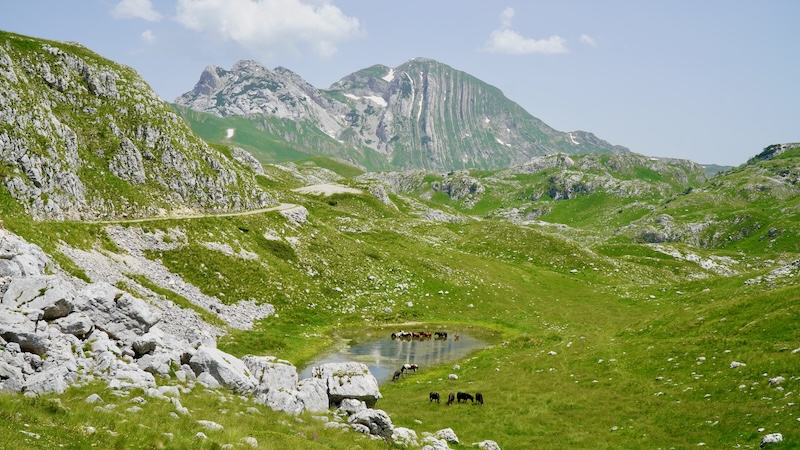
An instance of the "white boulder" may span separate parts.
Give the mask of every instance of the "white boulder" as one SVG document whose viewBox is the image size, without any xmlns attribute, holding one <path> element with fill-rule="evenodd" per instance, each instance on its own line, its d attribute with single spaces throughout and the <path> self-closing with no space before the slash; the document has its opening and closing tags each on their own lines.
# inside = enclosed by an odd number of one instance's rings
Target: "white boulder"
<svg viewBox="0 0 800 450">
<path fill-rule="evenodd" d="M 364 401 L 368 407 L 373 408 L 378 399 L 382 398 L 377 380 L 370 372 L 366 364 L 355 362 L 348 362 L 344 363 L 331 363 L 312 368 L 312 377 L 326 380 L 327 384 L 329 401 L 331 405 L 339 405 L 343 399 L 350 398 Z"/>
<path fill-rule="evenodd" d="M 198 376 L 198 382 L 203 373 L 207 373 L 221 385 L 230 388 L 239 393 L 250 393 L 254 392 L 257 382 L 248 369 L 242 360 L 215 348 L 201 346 L 190 360 L 189 364 L 194 371 Z"/>
<path fill-rule="evenodd" d="M 385 439 L 391 438 L 394 427 L 388 414 L 382 410 L 366 409 L 353 414 L 348 418 L 348 422 L 352 427 L 358 431 L 361 427 L 365 427 L 369 430 L 369 434 L 381 437 Z"/>
</svg>

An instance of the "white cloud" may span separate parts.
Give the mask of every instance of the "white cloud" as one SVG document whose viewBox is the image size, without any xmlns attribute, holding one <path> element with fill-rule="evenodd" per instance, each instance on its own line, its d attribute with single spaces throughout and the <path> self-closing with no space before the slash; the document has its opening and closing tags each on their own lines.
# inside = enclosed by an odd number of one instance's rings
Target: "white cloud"
<svg viewBox="0 0 800 450">
<path fill-rule="evenodd" d="M 300 0 L 178 0 L 176 20 L 185 28 L 236 43 L 251 49 L 269 52 L 279 49 L 297 50 L 299 45 L 308 45 L 318 54 L 324 57 L 328 57 L 336 53 L 338 44 L 353 38 L 362 36 L 363 32 L 357 18 L 347 16 L 328 0 L 316 0 L 312 2 L 304 2 Z"/>
<path fill-rule="evenodd" d="M 155 44 L 157 40 L 152 30 L 146 30 L 141 34 L 141 38 L 144 43 L 150 45 Z"/>
<path fill-rule="evenodd" d="M 550 54 L 569 53 L 566 40 L 556 35 L 550 37 L 546 39 L 534 39 L 525 37 L 516 31 L 511 29 L 512 21 L 515 14 L 514 9 L 509 7 L 503 10 L 500 17 L 501 23 L 500 27 L 492 32 L 488 40 L 481 49 L 485 52 L 511 54 L 515 55 L 537 53 Z"/>
<path fill-rule="evenodd" d="M 511 7 L 507 7 L 506 9 L 502 11 L 501 16 L 501 24 L 502 28 L 511 28 L 511 22 L 515 14 L 515 10 Z"/>
<path fill-rule="evenodd" d="M 163 16 L 154 9 L 150 0 L 121 0 L 114 8 L 111 13 L 112 17 L 119 19 L 134 19 L 136 18 L 154 22 L 159 21 Z"/>
<path fill-rule="evenodd" d="M 598 44 L 595 39 L 594 39 L 590 36 L 586 34 L 582 34 L 580 37 L 580 42 L 581 42 L 588 45 L 592 47 L 596 47 L 599 45 Z"/>
</svg>

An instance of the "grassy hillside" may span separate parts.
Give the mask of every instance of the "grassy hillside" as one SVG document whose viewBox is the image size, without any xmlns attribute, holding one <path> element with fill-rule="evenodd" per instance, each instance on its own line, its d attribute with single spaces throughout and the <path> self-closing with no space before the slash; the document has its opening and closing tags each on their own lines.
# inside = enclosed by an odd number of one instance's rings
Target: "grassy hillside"
<svg viewBox="0 0 800 450">
<path fill-rule="evenodd" d="M 420 203 L 462 214 L 472 209 L 447 197 L 415 198 L 406 194 L 391 195 L 398 210 L 367 193 L 318 196 L 293 193 L 297 180 L 268 165 L 267 176 L 282 201 L 302 205 L 309 211 L 308 222 L 296 225 L 277 212 L 243 216 L 147 222 L 148 231 L 178 228 L 188 236 L 186 246 L 147 254 L 205 293 L 228 301 L 253 298 L 274 304 L 279 315 L 262 320 L 252 331 L 232 331 L 219 345 L 232 354 L 276 355 L 301 366 L 339 337 L 377 335 L 408 326 L 442 326 L 479 335 L 492 346 L 458 362 L 461 370 L 454 372 L 451 366 L 425 367 L 418 373 L 382 387 L 378 407 L 390 413 L 395 424 L 423 432 L 452 427 L 465 445 L 491 438 L 504 449 L 549 448 L 621 448 L 756 447 L 765 433 L 782 432 L 786 443 L 773 448 L 794 448 L 800 440 L 797 404 L 800 335 L 797 276 L 770 276 L 768 272 L 800 256 L 791 245 L 751 245 L 747 239 L 730 248 L 702 248 L 679 243 L 644 244 L 614 233 L 615 228 L 650 212 L 647 201 L 597 194 L 553 202 L 550 221 L 570 223 L 567 231 L 557 227 L 472 218 L 454 224 L 422 220 L 406 206 Z M 362 439 L 354 433 L 333 434 L 306 416 L 301 422 L 266 411 L 243 420 L 233 414 L 245 406 L 225 393 L 192 392 L 181 397 L 197 419 L 223 408 L 228 413 L 214 416 L 227 430 L 202 444 L 192 440 L 197 428 L 193 421 L 169 418 L 154 400 L 143 415 L 126 415 L 128 423 L 113 422 L 81 403 L 92 387 L 67 391 L 59 408 L 50 395 L 36 401 L 4 395 L 5 434 L 16 436 L 16 427 L 45 436 L 46 442 L 80 449 L 97 440 L 78 429 L 83 423 L 127 435 L 142 424 L 148 430 L 125 442 L 102 430 L 101 442 L 121 448 L 198 446 L 205 449 L 254 435 L 264 449 L 279 441 L 287 448 L 385 448 L 386 444 Z M 10 228 L 43 245 L 62 239 L 72 246 L 116 251 L 100 224 L 37 223 L 35 228 L 22 219 L 6 221 Z M 741 214 L 741 206 L 717 201 L 702 203 L 706 191 L 728 196 L 734 181 L 716 180 L 661 204 L 680 219 L 679 211 L 713 205 L 720 216 Z M 484 393 L 484 406 L 431 404 L 427 398 L 429 391 L 452 392 L 459 390 Z M 217 242 L 257 255 L 257 259 L 244 259 L 208 249 L 203 242 Z M 789 218 L 765 216 L 764 227 L 782 223 L 784 236 L 797 230 Z M 725 273 L 702 261 L 716 261 L 732 269 Z M 772 387 L 767 380 L 783 375 L 785 382 Z M 781 203 L 791 209 L 797 198 L 789 196 Z M 227 395 L 234 403 L 219 404 L 219 395 Z M 175 441 L 165 441 L 163 432 L 173 432 Z M 30 449 L 44 441 L 25 440 Z M 474 173 L 484 180 L 497 173 Z M 458 373 L 458 381 L 448 381 L 449 373 Z M 497 194 L 496 203 L 502 205 L 507 197 Z M 747 364 L 732 369 L 733 361 Z"/>
<path fill-rule="evenodd" d="M 282 119 L 266 116 L 232 116 L 223 118 L 211 114 L 195 111 L 177 104 L 169 104 L 188 124 L 192 130 L 205 140 L 210 142 L 242 147 L 252 154 L 263 163 L 281 163 L 291 161 L 301 161 L 313 158 L 335 157 L 364 167 L 369 170 L 383 170 L 389 167 L 385 158 L 369 148 L 360 148 L 340 142 L 325 134 L 313 125 L 300 123 L 287 119 Z M 232 136 L 228 136 L 229 130 L 233 132 Z"/>
</svg>

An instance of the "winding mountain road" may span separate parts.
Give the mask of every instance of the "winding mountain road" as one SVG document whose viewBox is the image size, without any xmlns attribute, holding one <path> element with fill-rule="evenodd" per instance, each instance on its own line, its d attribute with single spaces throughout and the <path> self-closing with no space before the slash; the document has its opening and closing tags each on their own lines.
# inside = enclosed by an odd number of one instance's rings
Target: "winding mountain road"
<svg viewBox="0 0 800 450">
<path fill-rule="evenodd" d="M 274 211 L 281 211 L 291 209 L 299 205 L 288 203 L 280 203 L 279 205 L 259 209 L 234 212 L 222 213 L 196 214 L 188 214 L 169 216 L 149 217 L 145 218 L 125 219 L 94 221 L 86 221 L 90 223 L 105 224 L 136 223 L 169 220 L 195 219 L 213 217 L 225 217 L 251 215 Z"/>
</svg>

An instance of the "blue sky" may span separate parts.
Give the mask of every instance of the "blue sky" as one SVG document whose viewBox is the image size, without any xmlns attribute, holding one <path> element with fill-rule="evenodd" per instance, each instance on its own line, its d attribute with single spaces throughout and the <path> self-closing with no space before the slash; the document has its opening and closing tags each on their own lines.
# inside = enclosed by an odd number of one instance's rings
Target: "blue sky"
<svg viewBox="0 0 800 450">
<path fill-rule="evenodd" d="M 800 2 L 794 0 L 776 1 L 703 0 L 638 1 L 557 0 L 547 1 L 408 0 L 401 2 L 354 0 L 29 0 L 3 2 L 0 8 L 0 29 L 47 39 L 80 42 L 100 55 L 135 68 L 163 99 L 170 101 L 192 88 L 207 64 L 229 68 L 239 59 L 255 59 L 268 67 L 285 66 L 318 88 L 326 88 L 343 76 L 377 63 L 395 67 L 414 57 L 430 57 L 496 86 L 527 111 L 560 131 L 587 130 L 610 142 L 646 155 L 685 158 L 701 163 L 739 165 L 769 144 L 800 141 L 800 33 L 797 26 Z"/>
</svg>

